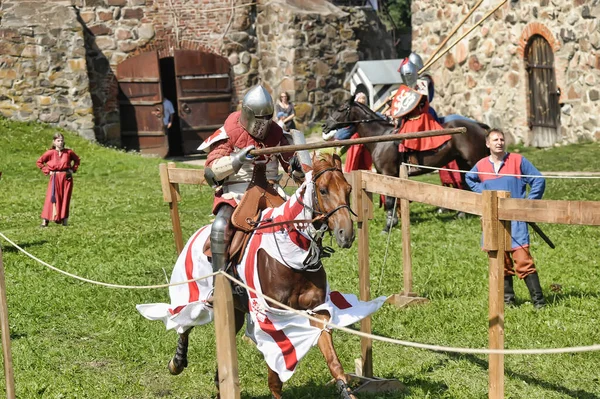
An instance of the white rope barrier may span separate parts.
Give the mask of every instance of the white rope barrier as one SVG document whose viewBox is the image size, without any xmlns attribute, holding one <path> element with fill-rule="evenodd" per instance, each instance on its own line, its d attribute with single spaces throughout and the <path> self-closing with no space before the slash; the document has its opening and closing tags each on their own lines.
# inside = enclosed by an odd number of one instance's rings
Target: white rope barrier
<svg viewBox="0 0 600 399">
<path fill-rule="evenodd" d="M 171 284 L 167 284 L 147 286 L 130 286 L 105 283 L 83 278 L 59 269 L 49 264 L 30 254 L 0 232 L 0 236 L 20 251 L 32 259 L 55 271 L 78 280 L 110 288 L 142 289 L 161 288 L 165 288 L 174 285 L 186 284 L 192 282 L 202 280 L 214 276 L 218 274 L 222 274 L 232 281 L 257 295 L 262 297 L 267 301 L 280 307 L 310 320 L 347 333 L 374 340 L 403 346 L 440 352 L 447 352 L 467 354 L 491 354 L 524 355 L 557 354 L 575 353 L 596 351 L 600 351 L 600 344 L 584 346 L 561 348 L 539 349 L 485 349 L 453 347 L 425 344 L 385 337 L 366 333 L 337 325 L 333 323 L 323 321 L 306 313 L 292 308 L 260 293 L 250 287 L 239 280 L 222 271 L 194 279 Z"/>
<path fill-rule="evenodd" d="M 121 285 L 101 282 L 81 277 L 71 273 L 62 270 L 43 261 L 29 253 L 0 232 L 0 236 L 20 251 L 32 259 L 52 270 L 75 279 L 85 282 L 110 288 L 137 289 L 144 289 L 167 288 L 167 287 L 181 285 L 209 278 L 220 273 L 218 271 L 211 274 L 193 279 L 175 283 L 144 286 L 139 286 Z"/>
<path fill-rule="evenodd" d="M 424 349 L 441 352 L 448 352 L 468 354 L 490 354 L 525 355 L 554 354 L 559 354 L 585 352 L 596 351 L 600 350 L 600 344 L 586 346 L 562 348 L 538 349 L 481 349 L 452 347 L 424 344 L 384 337 L 358 331 L 327 322 L 309 315 L 306 313 L 292 308 L 262 294 L 253 289 L 239 280 L 223 272 L 222 273 L 230 280 L 268 301 L 296 314 L 304 317 L 310 320 L 352 334 L 369 339 L 415 348 Z"/>
<path fill-rule="evenodd" d="M 444 168 L 434 167 L 408 163 L 403 162 L 402 164 L 404 165 L 422 169 L 426 169 L 440 171 L 456 172 L 465 173 L 469 173 L 481 175 L 506 176 L 511 177 L 525 177 L 538 178 L 561 179 L 600 179 L 600 175 L 591 175 L 593 174 L 585 175 L 574 176 L 562 175 L 545 175 L 541 176 L 533 175 L 503 174 L 505 173 L 498 174 L 491 172 L 473 172 L 466 170 Z M 580 173 L 586 173 L 584 172 L 577 172 Z M 589 172 L 592 173 L 598 173 L 596 172 Z"/>
</svg>

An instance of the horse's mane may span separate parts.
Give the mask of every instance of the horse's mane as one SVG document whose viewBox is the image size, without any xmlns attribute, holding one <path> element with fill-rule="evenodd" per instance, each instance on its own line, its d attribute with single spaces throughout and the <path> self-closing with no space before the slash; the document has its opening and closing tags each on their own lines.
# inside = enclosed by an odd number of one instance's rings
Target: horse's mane
<svg viewBox="0 0 600 399">
<path fill-rule="evenodd" d="M 368 106 L 364 104 L 357 102 L 352 102 L 354 103 L 350 105 L 352 106 L 356 106 L 360 108 L 367 116 L 366 120 L 367 119 L 368 119 L 372 122 L 381 123 L 388 125 L 392 125 L 393 127 L 393 123 L 391 123 L 386 119 L 383 118 L 374 111 Z"/>
<path fill-rule="evenodd" d="M 341 160 L 338 154 L 320 153 L 315 153 L 312 160 L 313 164 L 313 172 L 315 175 L 324 170 L 330 168 L 337 168 L 341 169 Z"/>
</svg>

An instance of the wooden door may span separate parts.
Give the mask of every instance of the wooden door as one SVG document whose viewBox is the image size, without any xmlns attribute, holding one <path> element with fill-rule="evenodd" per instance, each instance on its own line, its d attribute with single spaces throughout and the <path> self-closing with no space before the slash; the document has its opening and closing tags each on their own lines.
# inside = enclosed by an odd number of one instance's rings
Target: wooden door
<svg viewBox="0 0 600 399">
<path fill-rule="evenodd" d="M 177 95 L 177 111 L 180 118 L 182 145 L 184 155 L 200 153 L 197 149 L 199 145 L 215 131 L 221 127 L 231 111 L 232 88 L 230 74 L 230 65 L 227 59 L 214 54 L 190 50 L 176 50 L 174 54 Z"/>
<path fill-rule="evenodd" d="M 119 88 L 118 97 L 120 112 L 122 146 L 127 149 L 139 150 L 143 153 L 150 153 L 165 157 L 168 152 L 168 141 L 163 128 L 162 117 L 163 113 L 160 71 L 157 51 L 151 51 L 128 59 L 118 65 L 116 76 Z"/>
<path fill-rule="evenodd" d="M 560 125 L 560 114 L 559 99 L 560 93 L 557 87 L 554 66 L 554 55 L 548 42 L 542 36 L 536 35 L 531 38 L 526 50 L 526 66 L 529 82 L 529 125 L 531 129 L 531 145 L 538 147 L 550 147 L 558 140 L 558 129 Z"/>
</svg>

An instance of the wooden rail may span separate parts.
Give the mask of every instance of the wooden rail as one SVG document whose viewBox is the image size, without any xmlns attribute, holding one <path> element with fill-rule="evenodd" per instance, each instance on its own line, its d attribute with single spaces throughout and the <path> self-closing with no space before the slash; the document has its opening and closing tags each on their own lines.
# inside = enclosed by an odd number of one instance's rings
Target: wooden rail
<svg viewBox="0 0 600 399">
<path fill-rule="evenodd" d="M 397 304 L 404 304 L 410 301 L 412 286 L 412 263 L 410 251 L 409 205 L 410 201 L 423 203 L 481 216 L 483 232 L 483 249 L 488 252 L 489 270 L 489 303 L 488 330 L 490 349 L 504 349 L 504 254 L 511 249 L 510 220 L 518 220 L 530 222 L 600 226 L 600 202 L 592 201 L 540 200 L 516 199 L 510 198 L 507 192 L 486 191 L 481 194 L 430 184 L 407 180 L 407 171 L 401 171 L 401 177 L 390 177 L 364 171 L 355 171 L 351 180 L 353 184 L 353 209 L 359 216 L 364 204 L 356 199 L 375 194 L 381 194 L 398 198 L 401 205 L 403 261 L 403 289 L 401 294 L 396 294 L 390 302 Z M 500 399 L 504 397 L 504 355 L 492 353 L 489 357 L 489 399 Z M 362 300 L 367 300 L 363 293 L 370 294 L 368 243 L 367 238 L 361 232 L 361 221 L 365 224 L 365 216 L 359 217 L 359 281 Z M 361 341 L 363 362 L 372 362 L 370 341 Z M 364 370 L 374 371 L 371 363 L 361 365 Z M 370 327 L 370 320 L 361 331 L 370 332 L 366 327 Z"/>
<path fill-rule="evenodd" d="M 600 226 L 600 202 L 592 201 L 529 200 L 508 198 L 508 193 L 487 191 L 481 194 L 430 184 L 408 180 L 406 170 L 402 170 L 401 177 L 389 177 L 365 171 L 355 171 L 345 176 L 353 185 L 352 204 L 353 210 L 357 215 L 360 300 L 370 300 L 370 277 L 368 223 L 373 217 L 372 195 L 379 194 L 399 198 L 401 207 L 403 251 L 403 289 L 400 296 L 416 297 L 412 290 L 412 263 L 410 249 L 410 202 L 418 202 L 481 216 L 484 237 L 483 248 L 488 252 L 489 270 L 489 349 L 504 349 L 504 278 L 504 253 L 511 249 L 510 220 L 519 220 L 533 222 Z M 174 163 L 160 164 L 160 174 L 164 201 L 169 203 L 177 252 L 181 253 L 183 242 L 177 204 L 180 199 L 179 184 L 204 184 L 203 169 L 177 169 Z M 234 328 L 229 319 L 215 320 L 219 326 L 220 346 L 217 350 L 220 365 L 224 370 L 220 376 L 223 386 L 232 397 L 239 397 L 239 384 L 237 376 L 237 359 L 235 355 L 235 342 L 227 331 Z M 499 399 L 504 397 L 504 356 L 500 354 L 489 355 L 489 399 Z M 361 367 L 363 377 L 373 376 L 372 351 L 372 339 L 361 338 Z M 220 306 L 229 307 L 229 294 L 226 289 L 218 289 Z M 367 317 L 361 323 L 361 331 L 371 333 L 371 318 Z M 226 285 L 219 281 L 219 287 Z"/>
</svg>

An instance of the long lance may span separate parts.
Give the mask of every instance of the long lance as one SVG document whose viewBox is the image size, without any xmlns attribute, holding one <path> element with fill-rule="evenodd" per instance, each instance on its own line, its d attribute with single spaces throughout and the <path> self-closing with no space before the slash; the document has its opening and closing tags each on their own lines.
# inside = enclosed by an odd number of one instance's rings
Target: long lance
<svg viewBox="0 0 600 399">
<path fill-rule="evenodd" d="M 528 225 L 532 227 L 532 228 L 543 240 L 550 248 L 555 249 L 555 245 L 551 240 L 542 230 L 535 222 L 527 222 Z"/>
<path fill-rule="evenodd" d="M 391 134 L 381 136 L 360 138 L 356 139 L 339 140 L 330 142 L 322 142 L 294 145 L 281 146 L 251 150 L 249 154 L 253 156 L 267 155 L 277 153 L 283 153 L 326 148 L 340 147 L 361 144 L 365 144 L 392 141 L 401 141 L 407 139 L 420 138 L 444 135 L 449 135 L 466 133 L 466 128 L 460 127 L 451 129 L 433 130 L 413 133 Z"/>
</svg>

